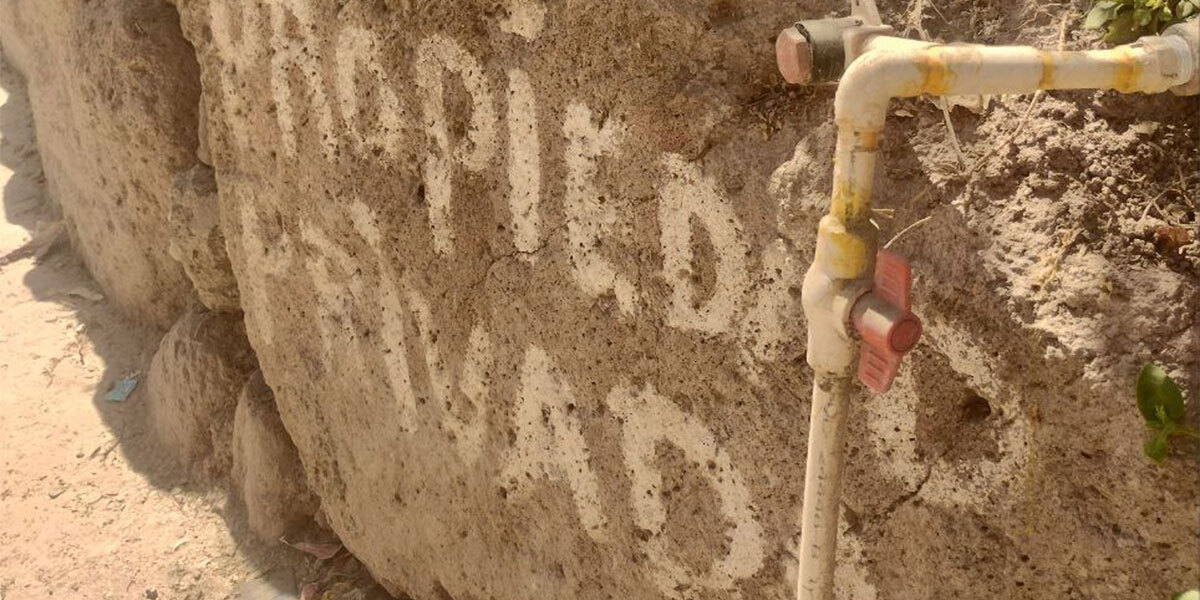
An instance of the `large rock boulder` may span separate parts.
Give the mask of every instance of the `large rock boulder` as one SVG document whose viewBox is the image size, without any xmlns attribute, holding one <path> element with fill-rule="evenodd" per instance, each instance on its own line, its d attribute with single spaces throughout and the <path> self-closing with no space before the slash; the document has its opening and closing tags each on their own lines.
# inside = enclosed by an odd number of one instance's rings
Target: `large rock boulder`
<svg viewBox="0 0 1200 600">
<path fill-rule="evenodd" d="M 831 91 L 788 90 L 775 72 L 772 38 L 792 20 L 844 10 L 844 0 L 696 0 L 460 1 L 176 0 L 198 58 L 204 115 L 185 124 L 204 132 L 203 156 L 215 168 L 221 224 L 250 339 L 328 523 L 390 590 L 420 598 L 784 599 L 793 597 L 810 378 L 797 295 L 829 189 Z M 1200 474 L 1183 460 L 1155 469 L 1141 457 L 1142 425 L 1129 395 L 1140 362 L 1162 362 L 1182 381 L 1199 366 L 1197 247 L 1170 241 L 1194 238 L 1196 180 L 1177 175 L 1200 169 L 1194 146 L 1198 117 L 1188 100 L 1080 93 L 995 101 L 981 116 L 957 110 L 952 138 L 938 107 L 923 100 L 898 102 L 881 143 L 876 186 L 882 236 L 916 261 L 918 306 L 928 333 L 888 395 L 854 398 L 837 585 L 842 598 L 1014 597 L 1161 598 L 1200 579 L 1196 513 Z M 150 1 L 3 0 L 0 35 L 44 42 L 52 69 L 27 67 L 50 141 L 104 167 L 113 155 L 129 160 L 106 171 L 87 162 L 73 191 L 138 189 L 142 172 L 188 168 L 182 148 L 157 136 L 177 94 L 163 92 L 146 129 L 119 107 L 146 105 L 139 95 L 106 93 L 170 89 L 162 70 L 121 46 L 145 28 L 129 9 Z M 882 2 L 886 21 L 948 40 L 1055 45 L 1059 20 L 1035 0 L 942 0 L 937 19 L 907 13 L 907 2 Z M 83 248 L 122 257 L 153 237 L 156 254 L 108 274 L 114 290 L 175 289 L 154 271 L 167 247 L 161 203 L 124 208 L 113 193 L 80 204 L 76 226 L 137 224 Z M 202 343 L 204 376 L 152 375 L 151 387 L 213 386 L 211 393 L 181 395 L 161 428 L 196 455 L 221 446 L 202 430 L 227 421 L 245 373 Z M 160 83 L 161 87 L 105 87 L 102 65 Z M 164 158 L 149 155 L 123 131 L 114 115 L 126 116 Z M 94 119 L 76 90 L 94 88 Z M 169 349 L 157 370 L 178 373 Z M 127 16 L 125 32 L 111 30 L 112 15 Z M 28 40 L 17 64 L 35 64 Z M 36 90 L 67 90 L 66 101 Z"/>
<path fill-rule="evenodd" d="M 195 0 L 178 4 L 201 63 L 209 148 L 220 186 L 221 216 L 252 343 L 332 528 L 391 590 L 422 598 L 792 598 L 810 381 L 797 294 L 829 190 L 831 92 L 782 88 L 774 66 L 772 37 L 792 20 L 845 8 L 844 1 L 650 2 L 367 2 Z M 972 180 L 949 144 L 939 108 L 923 101 L 903 102 L 883 141 L 878 203 L 885 239 L 927 215 L 934 218 L 896 243 L 917 261 L 919 306 L 929 334 L 891 394 L 855 400 L 839 588 L 853 598 L 1020 597 L 1032 588 L 1108 598 L 1166 594 L 1197 577 L 1195 527 L 1196 473 L 1181 467 L 1155 472 L 1139 458 L 1141 427 L 1128 395 L 1136 363 L 1156 356 L 1179 373 L 1195 367 L 1196 343 L 1187 331 L 1198 300 L 1196 279 L 1171 262 L 1100 243 L 1129 233 L 1094 215 L 1110 213 L 1076 176 L 1080 157 L 1130 151 L 1122 124 L 1100 118 L 1106 98 L 1049 98 L 1026 124 L 1041 137 L 1021 142 L 1036 154 L 997 150 L 1027 103 L 998 102 L 986 117 L 955 116 L 965 151 L 990 158 Z M 1055 44 L 1057 19 L 1045 18 L 1030 30 L 1003 29 L 1020 10 L 1007 2 L 954 0 L 941 38 Z M 1177 131 L 1172 155 L 1183 156 L 1193 117 L 1186 104 L 1167 98 L 1135 109 Z M 1124 332 L 1101 324 L 1139 311 L 1153 328 Z M 1098 304 L 1082 292 L 1103 270 L 1115 290 Z M 1174 181 L 1151 160 L 1114 167 Z M 1065 239 L 1052 232 L 1075 227 L 1086 233 Z M 917 581 L 898 567 L 921 568 Z M 891 23 L 905 17 L 885 4 Z"/>
<path fill-rule="evenodd" d="M 49 196 L 61 207 L 76 249 L 107 296 L 135 317 L 166 329 L 181 315 L 193 293 L 183 269 L 170 257 L 168 220 L 176 173 L 196 163 L 198 114 L 200 94 L 198 67 L 194 51 L 182 35 L 176 10 L 164 0 L 0 0 L 0 36 L 6 54 L 28 81 Z"/>
<path fill-rule="evenodd" d="M 307 487 L 305 476 L 297 451 L 279 417 L 271 390 L 266 384 L 260 372 L 256 371 L 245 384 L 238 401 L 233 428 L 232 486 L 246 512 L 250 528 L 265 542 L 278 542 L 282 536 L 311 522 L 318 505 Z"/>
<path fill-rule="evenodd" d="M 238 400 L 247 379 L 256 367 L 254 354 L 247 342 L 240 316 L 205 311 L 186 314 L 164 337 L 152 361 L 145 383 L 145 398 L 150 429 L 169 453 L 181 464 L 210 475 L 228 474 L 232 456 L 233 423 Z"/>
</svg>

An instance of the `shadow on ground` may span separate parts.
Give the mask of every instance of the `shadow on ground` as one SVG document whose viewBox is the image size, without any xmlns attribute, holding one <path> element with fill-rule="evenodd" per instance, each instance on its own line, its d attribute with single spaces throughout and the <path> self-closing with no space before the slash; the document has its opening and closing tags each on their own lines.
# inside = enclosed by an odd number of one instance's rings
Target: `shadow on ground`
<svg viewBox="0 0 1200 600">
<path fill-rule="evenodd" d="M 174 463 L 163 444 L 149 433 L 145 417 L 145 394 L 138 388 L 122 403 L 105 398 L 116 383 L 128 377 L 144 377 L 163 332 L 127 318 L 104 298 L 80 257 L 73 252 L 61 210 L 49 195 L 35 136 L 31 102 L 21 77 L 0 52 L 0 90 L 8 90 L 8 99 L 0 108 L 0 166 L 13 172 L 3 189 L 4 220 L 26 230 L 31 240 L 20 248 L 0 256 L 0 266 L 31 258 L 33 265 L 22 280 L 36 300 L 55 303 L 68 309 L 80 325 L 75 330 L 77 354 L 81 365 L 91 352 L 102 361 L 102 373 L 92 393 L 92 405 L 114 440 L 91 453 L 103 459 L 118 451 L 127 469 L 135 471 L 150 486 L 169 493 L 182 507 L 186 504 L 218 513 L 226 524 L 242 558 L 261 578 L 247 581 L 238 595 L 249 600 L 296 597 L 303 582 L 321 581 L 325 591 L 345 589 L 359 598 L 385 598 L 354 558 L 344 551 L 331 561 L 320 561 L 285 546 L 271 547 L 260 542 L 248 528 L 243 508 L 227 491 L 227 480 L 199 481 L 190 468 Z"/>
</svg>

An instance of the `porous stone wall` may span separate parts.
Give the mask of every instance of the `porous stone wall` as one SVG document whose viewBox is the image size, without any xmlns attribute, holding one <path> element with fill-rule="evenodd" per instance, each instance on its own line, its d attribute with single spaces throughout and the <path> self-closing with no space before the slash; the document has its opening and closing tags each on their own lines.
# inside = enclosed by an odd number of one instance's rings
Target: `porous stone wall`
<svg viewBox="0 0 1200 600">
<path fill-rule="evenodd" d="M 180 33 L 178 12 L 161 0 L 104 0 L 87 3 L 79 0 L 3 0 L 0 4 L 0 34 L 7 58 L 27 77 L 49 196 L 60 206 L 76 249 L 108 296 L 132 316 L 167 330 L 181 314 L 194 292 L 182 268 L 168 254 L 168 218 L 176 175 L 196 164 L 198 115 L 200 98 L 199 69 L 194 50 Z"/>
<path fill-rule="evenodd" d="M 328 523 L 389 590 L 419 598 L 789 598 L 793 596 L 809 390 L 798 288 L 827 199 L 833 136 L 830 90 L 787 90 L 774 71 L 772 37 L 793 19 L 841 10 L 837 1 L 464 1 L 175 0 L 199 66 L 201 153 L 214 169 L 221 228 L 251 345 Z M 1128 200 L 1148 188 L 1113 183 L 1087 163 L 1108 160 L 1117 173 L 1148 172 L 1148 182 L 1171 182 L 1127 115 L 1157 123 L 1156 145 L 1183 156 L 1199 129 L 1186 101 L 1068 93 L 1046 98 L 1022 122 L 1028 99 L 999 99 L 981 116 L 958 109 L 953 123 L 974 166 L 955 155 L 938 108 L 921 100 L 896 103 L 876 184 L 885 238 L 930 215 L 895 245 L 916 262 L 918 307 L 927 334 L 891 393 L 854 398 L 838 576 L 843 598 L 1015 597 L 1120 598 L 1165 596 L 1197 580 L 1197 476 L 1183 449 L 1161 469 L 1140 457 L 1142 428 L 1130 394 L 1138 365 L 1156 359 L 1186 382 L 1197 366 L 1197 277 L 1189 250 L 1164 253 L 1151 232 L 1187 217 L 1188 180 L 1146 222 Z M 968 41 L 1053 43 L 1059 24 L 1021 3 L 948 1 L 937 35 Z M 880 2 L 890 22 L 904 22 L 906 5 Z M 26 22 L 34 3 L 9 0 Z"/>
</svg>

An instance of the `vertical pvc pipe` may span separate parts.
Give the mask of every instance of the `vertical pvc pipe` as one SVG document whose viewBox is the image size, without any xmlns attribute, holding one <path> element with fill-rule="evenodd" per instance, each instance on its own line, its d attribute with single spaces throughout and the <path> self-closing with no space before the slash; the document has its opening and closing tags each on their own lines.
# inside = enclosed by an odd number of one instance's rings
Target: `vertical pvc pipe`
<svg viewBox="0 0 1200 600">
<path fill-rule="evenodd" d="M 805 478 L 799 559 L 798 600 L 832 600 L 841 491 L 842 471 L 844 466 L 845 442 L 849 399 L 854 379 L 850 377 L 838 377 L 818 373 L 814 380 Z"/>
<path fill-rule="evenodd" d="M 880 131 L 868 131 L 845 127 L 839 127 L 834 166 L 834 188 L 831 201 L 830 213 L 849 227 L 864 225 L 869 221 L 877 152 Z"/>
</svg>

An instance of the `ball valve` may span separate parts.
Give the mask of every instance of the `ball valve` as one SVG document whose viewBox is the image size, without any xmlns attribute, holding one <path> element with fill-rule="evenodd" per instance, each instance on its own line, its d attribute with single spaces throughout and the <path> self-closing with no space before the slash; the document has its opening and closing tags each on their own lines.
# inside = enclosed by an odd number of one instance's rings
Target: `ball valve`
<svg viewBox="0 0 1200 600">
<path fill-rule="evenodd" d="M 884 250 L 877 255 L 872 289 L 858 298 L 851 310 L 851 321 L 862 342 L 857 374 L 860 382 L 875 393 L 884 393 L 890 388 L 899 370 L 903 356 L 916 346 L 922 331 L 921 321 L 911 312 L 911 294 L 912 270 L 908 262 L 900 256 Z"/>
</svg>

